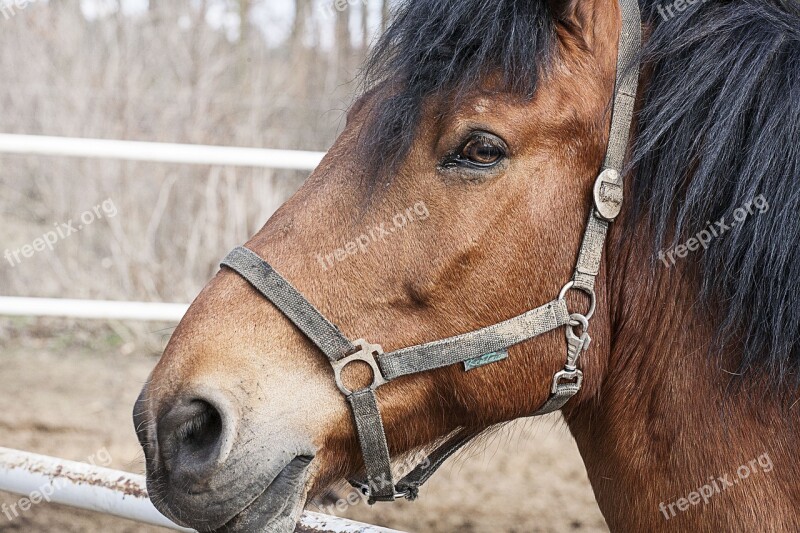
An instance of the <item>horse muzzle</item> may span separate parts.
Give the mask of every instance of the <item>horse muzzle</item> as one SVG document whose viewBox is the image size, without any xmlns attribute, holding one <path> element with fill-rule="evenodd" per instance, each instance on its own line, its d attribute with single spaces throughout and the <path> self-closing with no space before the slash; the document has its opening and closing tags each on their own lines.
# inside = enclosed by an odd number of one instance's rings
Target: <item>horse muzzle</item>
<svg viewBox="0 0 800 533">
<path fill-rule="evenodd" d="M 315 450 L 308 440 L 274 427 L 261 432 L 239 416 L 238 409 L 218 391 L 207 391 L 184 394 L 170 402 L 160 415 L 154 417 L 148 407 L 147 386 L 135 404 L 134 421 L 146 458 L 148 491 L 153 503 L 160 512 L 178 524 L 201 531 L 292 533 L 304 506 Z"/>
</svg>

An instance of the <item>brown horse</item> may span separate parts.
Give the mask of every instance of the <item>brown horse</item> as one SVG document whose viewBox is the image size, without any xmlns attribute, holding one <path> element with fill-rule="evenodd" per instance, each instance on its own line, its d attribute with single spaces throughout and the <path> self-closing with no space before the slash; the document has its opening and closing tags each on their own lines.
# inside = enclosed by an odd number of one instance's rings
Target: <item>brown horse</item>
<svg viewBox="0 0 800 533">
<path fill-rule="evenodd" d="M 612 228 L 596 287 L 598 305 L 591 327 L 594 342 L 582 359 L 585 385 L 562 411 L 583 456 L 600 507 L 612 531 L 800 531 L 800 464 L 794 451 L 799 349 L 794 341 L 800 325 L 800 250 L 797 246 L 800 162 L 800 12 L 794 0 L 642 2 L 646 45 L 625 208 Z M 621 17 L 618 0 L 407 0 L 366 67 L 370 88 L 349 111 L 347 126 L 318 169 L 246 246 L 268 261 L 349 337 L 379 341 L 388 351 L 469 332 L 524 313 L 553 298 L 571 275 L 592 199 L 592 188 L 608 144 Z M 286 317 L 232 270 L 224 267 L 191 305 L 139 399 L 134 418 L 146 456 L 150 492 L 158 509 L 177 521 L 202 531 L 290 531 L 306 501 L 364 468 L 352 414 L 322 353 Z M 560 329 L 514 346 L 506 358 L 466 372 L 461 364 L 395 380 L 376 392 L 392 457 L 426 449 L 460 427 L 478 431 L 533 413 L 547 400 L 553 374 L 564 366 L 564 337 Z"/>
</svg>

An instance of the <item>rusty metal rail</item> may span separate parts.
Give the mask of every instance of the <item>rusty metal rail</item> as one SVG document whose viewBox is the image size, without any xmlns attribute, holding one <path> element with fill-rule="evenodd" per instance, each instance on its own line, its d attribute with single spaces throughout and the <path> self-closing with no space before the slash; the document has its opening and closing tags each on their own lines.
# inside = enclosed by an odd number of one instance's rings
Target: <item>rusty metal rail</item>
<svg viewBox="0 0 800 533">
<path fill-rule="evenodd" d="M 0 490 L 20 495 L 20 500 L 10 506 L 3 506 L 0 510 L 6 519 L 12 520 L 39 504 L 50 502 L 111 515 L 147 524 L 159 526 L 179 531 L 192 531 L 175 524 L 159 513 L 148 498 L 144 476 L 137 475 L 92 465 L 0 447 Z M 310 512 L 305 512 L 297 528 L 297 533 L 401 533 L 393 530 Z"/>
</svg>

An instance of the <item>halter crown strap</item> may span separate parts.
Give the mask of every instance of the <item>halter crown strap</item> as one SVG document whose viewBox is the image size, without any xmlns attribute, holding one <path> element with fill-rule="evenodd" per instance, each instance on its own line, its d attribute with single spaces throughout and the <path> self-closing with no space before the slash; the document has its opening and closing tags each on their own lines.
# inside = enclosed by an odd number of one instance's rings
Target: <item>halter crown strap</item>
<svg viewBox="0 0 800 533">
<path fill-rule="evenodd" d="M 509 348 L 560 327 L 566 330 L 567 360 L 563 370 L 555 374 L 549 396 L 545 404 L 530 416 L 537 416 L 560 410 L 581 388 L 583 375 L 577 366 L 579 357 L 589 347 L 588 322 L 594 312 L 595 296 L 594 289 L 609 225 L 619 214 L 624 198 L 622 174 L 632 124 L 639 73 L 639 58 L 642 35 L 640 11 L 637 0 L 620 0 L 623 22 L 619 43 L 616 80 L 609 141 L 603 167 L 594 185 L 594 203 L 582 241 L 574 274 L 557 299 L 543 306 L 497 324 L 464 334 L 384 354 L 381 347 L 362 340 L 351 341 L 284 278 L 259 256 L 247 248 L 235 248 L 221 264 L 235 271 L 271 302 L 326 355 L 332 366 L 336 383 L 350 405 L 365 465 L 366 481 L 350 481 L 369 497 L 369 502 L 394 500 L 400 497 L 415 499 L 419 489 L 447 459 L 480 434 L 464 428 L 455 431 L 418 466 L 396 484 L 392 475 L 390 455 L 375 390 L 393 379 L 463 362 L 466 370 L 505 359 Z M 367 363 L 373 370 L 373 383 L 367 387 L 352 392 L 342 381 L 343 368 L 356 361 Z M 592 306 L 586 316 L 568 313 L 565 297 L 569 289 L 583 290 L 592 297 Z M 579 337 L 573 330 L 579 325 L 583 328 Z"/>
<path fill-rule="evenodd" d="M 614 221 L 620 212 L 624 198 L 623 177 L 623 169 L 626 153 L 628 148 L 638 86 L 642 36 L 641 17 L 638 0 L 620 0 L 622 15 L 622 27 L 619 39 L 616 80 L 609 140 L 602 170 L 596 181 L 593 192 L 594 208 L 590 214 L 573 279 L 575 288 L 590 293 L 594 292 L 595 280 L 599 272 L 602 254 L 610 222 Z"/>
</svg>

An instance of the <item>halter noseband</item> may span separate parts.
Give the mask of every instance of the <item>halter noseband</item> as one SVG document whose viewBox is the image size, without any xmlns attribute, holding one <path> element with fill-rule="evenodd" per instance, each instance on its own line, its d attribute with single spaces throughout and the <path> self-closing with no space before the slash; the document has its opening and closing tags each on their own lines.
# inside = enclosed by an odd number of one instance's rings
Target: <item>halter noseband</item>
<svg viewBox="0 0 800 533">
<path fill-rule="evenodd" d="M 444 461 L 479 434 L 463 428 L 458 429 L 422 463 L 395 484 L 392 474 L 390 456 L 375 391 L 379 387 L 397 378 L 460 363 L 468 370 L 505 359 L 509 348 L 560 327 L 566 328 L 567 356 L 564 369 L 554 375 L 549 398 L 543 406 L 530 416 L 539 416 L 559 410 L 581 389 L 584 374 L 576 367 L 580 356 L 589 346 L 588 326 L 597 301 L 594 289 L 609 225 L 619 215 L 623 200 L 623 166 L 628 144 L 638 84 L 642 33 L 640 12 L 637 0 L 620 0 L 623 22 L 619 43 L 616 82 L 610 136 L 604 163 L 594 187 L 594 203 L 582 242 L 574 275 L 554 301 L 504 322 L 454 337 L 384 353 L 381 346 L 362 340 L 352 342 L 270 265 L 249 249 L 241 247 L 234 249 L 221 264 L 238 273 L 273 304 L 327 356 L 333 368 L 336 384 L 351 406 L 365 465 L 366 480 L 350 482 L 369 498 L 369 502 L 416 498 L 421 485 L 425 483 Z M 373 381 L 368 387 L 352 392 L 342 382 L 343 369 L 357 360 L 372 367 Z M 572 314 L 567 309 L 566 294 L 573 289 L 589 294 L 592 306 L 586 315 Z M 579 326 L 582 334 L 574 333 Z"/>
</svg>

